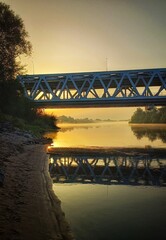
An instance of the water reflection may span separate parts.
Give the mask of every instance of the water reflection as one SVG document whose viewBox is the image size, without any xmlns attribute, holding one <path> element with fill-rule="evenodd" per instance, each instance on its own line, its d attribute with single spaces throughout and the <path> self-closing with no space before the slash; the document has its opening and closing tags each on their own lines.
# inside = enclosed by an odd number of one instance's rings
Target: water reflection
<svg viewBox="0 0 166 240">
<path fill-rule="evenodd" d="M 60 131 L 63 132 L 68 132 L 69 130 L 69 132 L 74 130 L 75 129 L 82 129 L 87 130 L 93 128 L 99 128 L 102 126 L 98 125 L 93 126 L 95 125 L 86 124 L 88 125 L 85 124 L 83 125 L 78 125 L 64 126 L 66 127 L 63 126 Z"/>
<path fill-rule="evenodd" d="M 73 125 L 69 127 L 63 125 L 58 133 L 50 134 L 46 136 L 53 138 L 54 146 L 54 152 L 49 152 L 50 172 L 54 182 L 54 191 L 61 201 L 63 209 L 68 220 L 77 239 L 82 240 L 90 239 L 95 240 L 144 239 L 148 240 L 153 239 L 160 239 L 165 233 L 165 222 L 166 164 L 166 144 L 162 142 L 159 138 L 152 142 L 146 137 L 138 139 L 127 122 L 104 124 Z M 84 147 L 84 151 L 80 154 L 78 146 Z M 92 146 L 98 150 L 92 153 Z M 114 151 L 108 152 L 111 146 Z M 164 127 L 161 132 L 165 131 Z M 71 150 L 67 152 L 67 148 Z"/>
<path fill-rule="evenodd" d="M 164 143 L 166 143 L 166 128 L 154 127 L 156 128 L 152 127 L 145 127 L 135 126 L 131 126 L 131 129 L 136 137 L 140 140 L 141 139 L 144 137 L 148 138 L 151 142 L 153 142 L 157 140 L 161 140 Z"/>
<path fill-rule="evenodd" d="M 165 221 L 166 203 L 165 205 L 166 188 L 150 186 L 140 186 L 118 185 L 84 184 L 65 184 L 54 183 L 54 191 L 61 200 L 63 209 L 77 240 L 143 240 L 162 239 L 165 234 Z"/>
<path fill-rule="evenodd" d="M 45 136 L 53 139 L 53 142 L 56 147 L 72 147 L 83 146 L 87 147 L 91 146 L 108 147 L 143 147 L 147 145 L 151 145 L 153 147 L 159 147 L 166 148 L 166 127 L 157 128 L 155 127 L 151 128 L 147 128 L 131 126 L 126 122 L 110 122 L 112 123 L 77 124 L 63 124 L 59 125 L 60 129 L 58 132 L 52 133 L 47 133 Z"/>
<path fill-rule="evenodd" d="M 166 151 L 160 149 L 156 150 L 152 150 L 135 152 L 135 149 L 128 151 L 112 151 L 101 149 L 97 149 L 97 151 L 93 149 L 67 149 L 63 149 L 55 150 L 56 151 L 49 154 L 49 161 L 50 159 L 49 169 L 54 182 L 65 183 L 69 182 L 82 183 L 114 184 L 146 185 L 156 185 L 165 186 L 166 182 Z"/>
<path fill-rule="evenodd" d="M 64 126 L 60 126 L 61 130 L 57 133 L 52 133 L 46 136 L 53 138 L 54 146 L 54 152 L 49 151 L 48 157 L 50 162 L 49 166 L 50 172 L 54 182 L 54 191 L 61 201 L 63 209 L 75 235 L 76 239 L 83 240 L 91 239 L 94 240 L 144 239 L 148 240 L 153 239 L 160 239 L 165 233 L 165 212 L 166 170 L 166 144 L 162 142 L 159 138 L 152 142 L 146 137 L 138 139 L 127 122 L 122 123 L 115 123 L 96 125 L 96 124 Z M 80 154 L 78 146 L 84 147 L 84 150 Z M 97 150 L 92 153 L 91 146 L 95 146 Z M 110 147 L 115 150 L 109 152 Z M 163 128 L 161 132 L 166 131 Z"/>
</svg>

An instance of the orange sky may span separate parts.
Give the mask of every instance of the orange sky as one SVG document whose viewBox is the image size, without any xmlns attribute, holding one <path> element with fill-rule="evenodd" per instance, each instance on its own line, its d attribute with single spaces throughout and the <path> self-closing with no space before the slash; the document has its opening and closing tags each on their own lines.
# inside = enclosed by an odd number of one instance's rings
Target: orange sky
<svg viewBox="0 0 166 240">
<path fill-rule="evenodd" d="M 30 40 L 33 46 L 33 53 L 32 57 L 23 60 L 27 65 L 28 73 L 51 73 L 72 72 L 95 71 L 127 69 L 154 68 L 159 68 L 166 67 L 166 50 L 165 46 L 166 40 L 166 33 L 165 29 L 166 23 L 166 0 L 27 0 L 4 0 L 3 2 L 9 4 L 14 11 L 24 20 L 25 26 L 30 36 Z M 131 117 L 133 109 L 116 109 L 110 108 L 106 109 L 55 110 L 55 115 L 70 115 L 76 117 L 87 117 L 94 118 L 99 117 L 103 118 L 124 119 Z"/>
</svg>

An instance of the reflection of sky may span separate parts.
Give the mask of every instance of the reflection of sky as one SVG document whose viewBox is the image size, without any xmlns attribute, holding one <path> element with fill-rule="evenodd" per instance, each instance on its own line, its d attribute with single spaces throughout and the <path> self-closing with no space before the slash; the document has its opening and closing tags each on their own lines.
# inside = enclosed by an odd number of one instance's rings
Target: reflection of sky
<svg viewBox="0 0 166 240">
<path fill-rule="evenodd" d="M 53 139 L 55 146 L 59 147 L 86 146 L 117 147 L 144 147 L 147 145 L 149 145 L 153 147 L 166 147 L 166 145 L 158 138 L 152 142 L 146 136 L 142 136 L 142 138 L 138 139 L 134 134 L 129 125 L 127 122 L 116 122 L 112 123 L 103 123 L 99 125 L 100 124 L 84 124 L 83 127 L 76 125 L 76 129 L 74 127 L 75 125 L 60 125 L 61 128 L 62 126 L 62 130 L 57 133 L 49 135 L 49 134 L 46 136 L 53 138 Z M 67 130 L 67 126 L 68 128 L 70 130 Z"/>
<path fill-rule="evenodd" d="M 165 196 L 166 192 L 164 188 L 148 187 L 140 187 L 120 186 L 110 185 L 112 186 L 81 184 L 70 185 L 68 184 L 54 184 L 54 188 L 55 194 L 62 200 L 62 207 L 66 214 L 66 216 L 72 227 L 72 228 L 80 240 L 91 239 L 99 240 L 108 239 L 116 240 L 119 239 L 136 239 L 137 234 L 140 239 L 159 239 L 165 232 L 164 222 L 165 220 Z M 109 238 L 111 234 L 112 238 Z"/>
</svg>

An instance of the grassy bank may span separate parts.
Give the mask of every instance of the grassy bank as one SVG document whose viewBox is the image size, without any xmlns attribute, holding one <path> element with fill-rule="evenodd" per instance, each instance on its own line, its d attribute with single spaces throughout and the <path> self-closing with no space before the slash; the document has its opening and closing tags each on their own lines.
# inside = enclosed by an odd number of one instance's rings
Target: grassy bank
<svg viewBox="0 0 166 240">
<path fill-rule="evenodd" d="M 36 108 L 33 101 L 30 100 L 24 96 L 24 93 L 22 88 L 17 80 L 13 81 L 0 81 L 0 123 L 8 123 L 12 125 L 14 127 L 18 128 L 22 130 L 29 131 L 35 135 L 36 136 L 41 136 L 44 132 L 52 130 L 57 130 L 58 128 L 56 125 L 57 119 L 53 116 L 51 116 L 44 114 L 41 110 Z"/>
<path fill-rule="evenodd" d="M 45 132 L 54 130 L 55 131 L 59 129 L 56 125 L 56 118 L 52 116 L 45 115 L 39 116 L 35 120 L 31 121 L 26 121 L 25 119 L 14 116 L 8 114 L 0 113 L 0 124 L 3 125 L 7 126 L 7 128 L 11 128 L 11 127 L 20 129 L 20 130 L 29 132 L 37 137 L 41 137 Z"/>
</svg>

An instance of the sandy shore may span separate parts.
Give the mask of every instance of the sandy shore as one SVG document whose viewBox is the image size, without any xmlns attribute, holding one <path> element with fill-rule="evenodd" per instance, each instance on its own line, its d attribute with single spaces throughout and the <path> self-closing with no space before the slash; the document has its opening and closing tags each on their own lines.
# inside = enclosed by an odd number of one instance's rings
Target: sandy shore
<svg viewBox="0 0 166 240">
<path fill-rule="evenodd" d="M 0 169 L 4 174 L 5 178 L 3 184 L 0 188 L 0 240 L 54 240 L 58 239 L 59 240 L 63 239 L 67 240 L 74 239 L 71 232 L 62 210 L 60 200 L 55 195 L 52 189 L 52 183 L 48 171 L 48 162 L 44 144 L 33 144 L 33 140 L 29 135 L 22 136 L 21 134 L 10 132 L 11 133 L 1 131 L 0 136 L 0 142 L 1 146 L 0 151 Z"/>
</svg>

